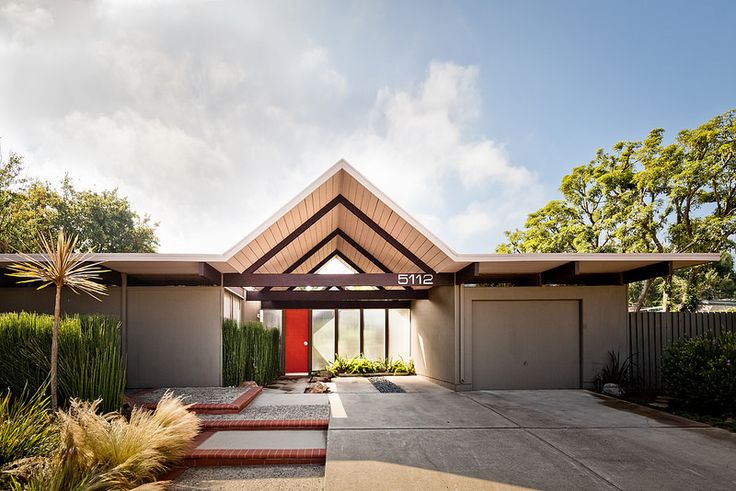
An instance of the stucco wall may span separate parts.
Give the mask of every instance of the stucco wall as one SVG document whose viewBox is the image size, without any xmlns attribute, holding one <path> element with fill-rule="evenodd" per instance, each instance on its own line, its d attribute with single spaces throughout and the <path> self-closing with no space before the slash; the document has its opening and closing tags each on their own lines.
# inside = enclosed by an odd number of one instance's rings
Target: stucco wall
<svg viewBox="0 0 736 491">
<path fill-rule="evenodd" d="M 169 386 L 196 386 L 221 385 L 221 289 L 217 287 L 128 287 L 128 386 L 133 388 Z"/>
<path fill-rule="evenodd" d="M 463 299 L 462 316 L 463 320 L 460 331 L 462 349 L 460 354 L 461 380 L 463 384 L 472 384 L 472 357 L 473 349 L 472 328 L 473 302 L 487 300 L 580 300 L 582 307 L 582 377 L 584 387 L 590 387 L 596 374 L 606 362 L 608 350 L 616 350 L 625 355 L 628 349 L 626 328 L 627 294 L 625 286 L 601 286 L 597 287 L 549 287 L 463 288 L 461 294 Z M 522 301 L 519 306 L 518 316 L 527 315 Z M 549 330 L 546 335 L 554 336 L 554 330 Z"/>
<path fill-rule="evenodd" d="M 455 335 L 455 287 L 451 286 L 431 288 L 429 295 L 429 299 L 412 301 L 411 312 L 411 353 L 418 374 L 433 378 L 439 381 L 454 385 L 455 381 L 456 352 Z"/>
</svg>

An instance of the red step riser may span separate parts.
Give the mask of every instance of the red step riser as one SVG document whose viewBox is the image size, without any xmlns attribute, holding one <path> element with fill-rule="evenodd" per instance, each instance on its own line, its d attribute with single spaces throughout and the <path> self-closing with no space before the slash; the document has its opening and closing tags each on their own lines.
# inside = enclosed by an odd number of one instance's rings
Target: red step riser
<svg viewBox="0 0 736 491">
<path fill-rule="evenodd" d="M 316 464 L 323 464 L 327 461 L 325 457 L 317 458 L 308 458 L 295 458 L 263 459 L 254 458 L 244 459 L 186 459 L 183 464 L 189 467 L 211 467 L 234 466 L 249 466 L 272 465 L 293 465 Z"/>
<path fill-rule="evenodd" d="M 321 419 L 319 420 L 206 420 L 202 421 L 202 429 L 206 431 L 250 430 L 327 430 L 329 425 L 329 419 Z"/>
<path fill-rule="evenodd" d="M 227 466 L 305 464 L 323 464 L 326 460 L 326 449 L 271 449 L 215 450 L 193 450 L 184 458 L 183 466 L 194 467 Z"/>
</svg>

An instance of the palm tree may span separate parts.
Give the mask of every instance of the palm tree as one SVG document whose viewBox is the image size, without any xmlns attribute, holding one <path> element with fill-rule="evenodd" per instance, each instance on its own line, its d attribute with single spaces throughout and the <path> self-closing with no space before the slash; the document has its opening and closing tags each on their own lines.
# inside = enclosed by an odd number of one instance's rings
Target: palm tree
<svg viewBox="0 0 736 491">
<path fill-rule="evenodd" d="M 42 252 L 35 257 L 27 254 L 21 253 L 22 262 L 12 264 L 8 267 L 12 272 L 7 275 L 25 279 L 17 283 L 41 283 L 38 290 L 52 285 L 56 286 L 50 366 L 50 385 L 52 409 L 56 410 L 58 406 L 58 386 L 57 377 L 58 355 L 58 340 L 61 309 L 61 292 L 63 287 L 67 286 L 75 293 L 83 292 L 100 301 L 98 295 L 107 295 L 106 286 L 94 281 L 101 279 L 100 274 L 109 271 L 99 268 L 99 262 L 89 262 L 92 252 L 82 253 L 75 252 L 78 236 L 67 237 L 61 229 L 56 239 L 56 246 L 53 248 L 53 235 L 49 239 L 39 234 L 39 248 Z"/>
</svg>

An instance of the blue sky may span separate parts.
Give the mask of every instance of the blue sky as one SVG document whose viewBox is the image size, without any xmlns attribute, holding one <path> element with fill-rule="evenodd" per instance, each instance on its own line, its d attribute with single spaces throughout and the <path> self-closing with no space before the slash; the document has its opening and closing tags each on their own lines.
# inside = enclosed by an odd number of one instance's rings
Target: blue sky
<svg viewBox="0 0 736 491">
<path fill-rule="evenodd" d="M 503 230 L 520 226 L 527 214 L 555 197 L 560 179 L 573 166 L 589 161 L 598 147 L 609 147 L 618 140 L 643 138 L 650 129 L 663 126 L 670 136 L 736 106 L 736 37 L 733 33 L 735 2 L 554 2 L 550 1 L 468 2 L 412 1 L 390 2 L 49 2 L 0 0 L 0 132 L 5 156 L 10 149 L 26 155 L 29 175 L 57 181 L 67 172 L 82 187 L 118 187 L 138 209 L 159 221 L 163 252 L 221 252 L 237 241 L 341 157 L 353 165 L 459 252 L 489 252 L 503 239 Z"/>
</svg>

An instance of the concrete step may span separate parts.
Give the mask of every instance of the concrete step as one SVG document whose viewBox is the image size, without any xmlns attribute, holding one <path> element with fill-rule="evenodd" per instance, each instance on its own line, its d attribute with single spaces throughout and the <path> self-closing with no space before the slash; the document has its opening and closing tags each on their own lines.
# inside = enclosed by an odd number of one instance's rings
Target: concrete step
<svg viewBox="0 0 736 491">
<path fill-rule="evenodd" d="M 283 464 L 320 464 L 325 462 L 326 454 L 326 430 L 322 429 L 293 430 L 283 429 L 279 431 L 265 430 L 245 430 L 230 429 L 222 431 L 205 431 L 198 436 L 193 443 L 193 448 L 188 453 L 183 461 L 184 466 L 227 466 Z"/>
<path fill-rule="evenodd" d="M 262 392 L 262 387 L 254 385 L 244 388 L 243 393 L 233 400 L 226 403 L 204 403 L 196 402 L 189 407 L 189 410 L 198 414 L 235 414 L 240 412 L 255 400 Z M 145 402 L 139 405 L 148 409 L 155 410 L 157 406 L 158 402 Z M 175 388 L 173 393 L 177 393 Z"/>
</svg>

